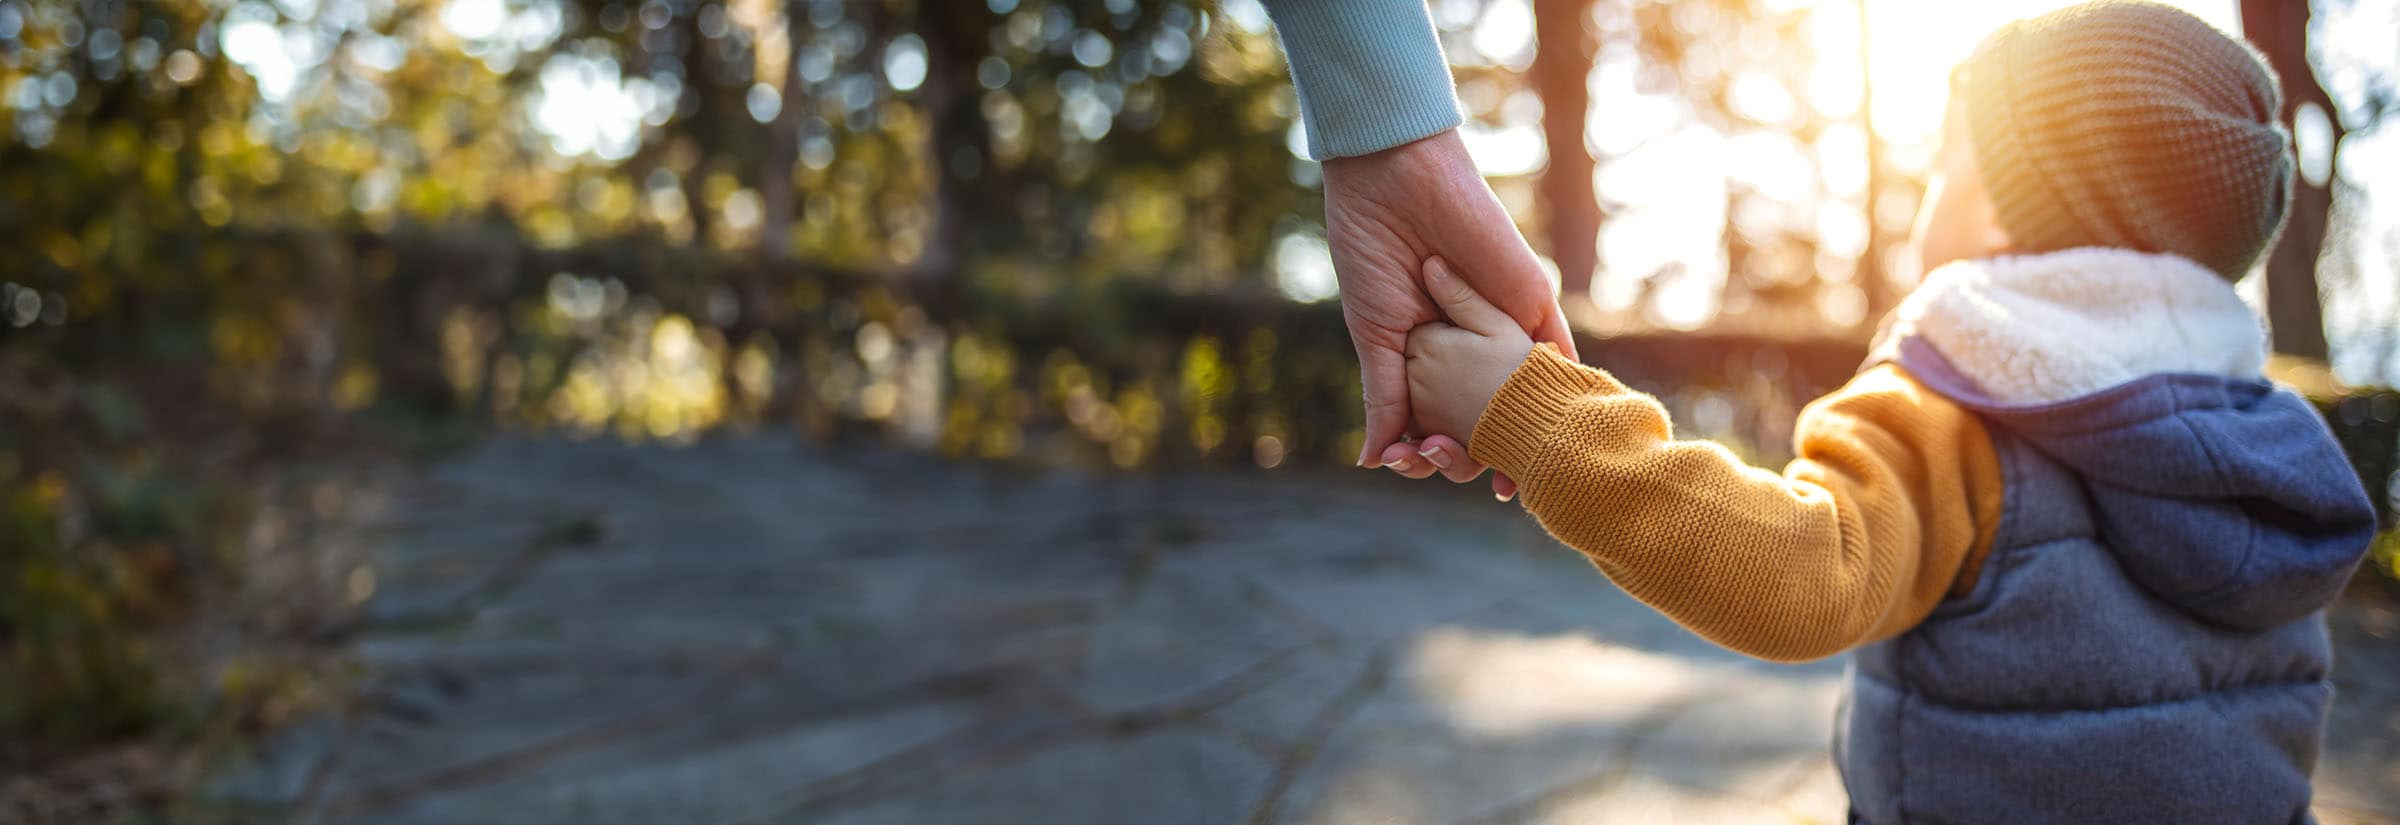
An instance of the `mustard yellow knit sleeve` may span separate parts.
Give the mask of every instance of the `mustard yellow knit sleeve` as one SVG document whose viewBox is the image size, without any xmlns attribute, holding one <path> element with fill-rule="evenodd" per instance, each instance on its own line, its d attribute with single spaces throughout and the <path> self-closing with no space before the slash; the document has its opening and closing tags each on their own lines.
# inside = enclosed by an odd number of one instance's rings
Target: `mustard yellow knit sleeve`
<svg viewBox="0 0 2400 825">
<path fill-rule="evenodd" d="M 1544 347 L 1537 347 L 1493 398 L 1470 437 L 1470 454 L 1519 480 L 1524 504 L 1553 536 L 1584 553 L 1619 586 L 1702 636 L 1741 653 L 1783 662 L 1816 659 L 1907 630 L 1950 593 L 1970 588 L 1999 516 L 2002 492 L 1998 460 L 1978 418 L 1922 386 L 1894 365 L 1877 367 L 1809 406 L 1798 421 L 1795 458 L 1781 475 L 1748 465 L 1714 442 L 1671 440 L 1668 416 L 1656 400 Z"/>
</svg>

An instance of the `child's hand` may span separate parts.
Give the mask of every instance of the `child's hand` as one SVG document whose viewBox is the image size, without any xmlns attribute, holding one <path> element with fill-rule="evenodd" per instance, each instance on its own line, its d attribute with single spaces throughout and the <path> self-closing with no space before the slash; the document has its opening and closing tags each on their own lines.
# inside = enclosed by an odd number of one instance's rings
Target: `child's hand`
<svg viewBox="0 0 2400 825">
<path fill-rule="evenodd" d="M 1486 405 L 1528 355 L 1534 343 L 1516 321 L 1480 296 L 1439 258 L 1428 259 L 1423 266 L 1424 290 L 1433 298 L 1450 323 L 1428 323 L 1411 331 L 1405 349 L 1410 398 L 1419 431 L 1451 435 L 1472 444 L 1473 429 Z"/>
</svg>

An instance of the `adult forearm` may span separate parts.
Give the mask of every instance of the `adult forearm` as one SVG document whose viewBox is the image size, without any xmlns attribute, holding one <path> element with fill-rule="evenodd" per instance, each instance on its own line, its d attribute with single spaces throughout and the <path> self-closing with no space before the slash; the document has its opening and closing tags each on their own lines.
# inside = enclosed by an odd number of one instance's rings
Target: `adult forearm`
<svg viewBox="0 0 2400 825">
<path fill-rule="evenodd" d="M 1312 158 L 1320 160 L 1368 154 L 1397 146 L 1457 127 L 1462 121 L 1446 59 L 1423 0 L 1265 0 L 1290 63 Z"/>
</svg>

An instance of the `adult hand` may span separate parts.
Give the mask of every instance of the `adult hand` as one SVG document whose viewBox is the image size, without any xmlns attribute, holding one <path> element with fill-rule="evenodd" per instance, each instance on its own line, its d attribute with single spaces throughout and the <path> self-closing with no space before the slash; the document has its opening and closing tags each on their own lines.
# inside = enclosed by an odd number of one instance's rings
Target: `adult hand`
<svg viewBox="0 0 2400 825">
<path fill-rule="evenodd" d="M 1413 327 L 1445 317 L 1423 286 L 1419 267 L 1430 257 L 1444 258 L 1470 286 L 1515 321 L 1536 341 L 1548 341 L 1572 357 L 1574 345 L 1549 280 L 1452 130 L 1373 154 L 1327 160 L 1323 165 L 1329 245 L 1340 285 L 1345 318 L 1361 364 L 1365 401 L 1365 438 L 1359 458 L 1360 466 L 1383 465 L 1414 479 L 1440 472 L 1456 482 L 1474 479 L 1483 469 L 1445 438 L 1456 454 L 1441 468 L 1401 441 L 1412 426 L 1403 348 Z M 1513 493 L 1514 485 L 1495 477 L 1495 492 Z"/>
</svg>

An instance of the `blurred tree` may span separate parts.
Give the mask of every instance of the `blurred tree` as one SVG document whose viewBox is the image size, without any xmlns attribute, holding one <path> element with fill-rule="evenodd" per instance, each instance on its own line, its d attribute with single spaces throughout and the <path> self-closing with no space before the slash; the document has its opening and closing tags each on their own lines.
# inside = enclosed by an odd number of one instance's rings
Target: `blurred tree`
<svg viewBox="0 0 2400 825">
<path fill-rule="evenodd" d="M 2326 234 L 2333 198 L 2332 174 L 2321 180 L 2298 180 L 2292 206 L 2279 240 L 2266 259 L 2268 321 L 2274 352 L 2321 360 L 2329 358 L 2317 269 Z M 2301 116 L 2321 117 L 2331 130 L 2325 151 L 2335 161 L 2346 133 L 2339 111 L 2308 60 L 2308 32 L 2314 9 L 2307 0 L 2244 0 L 2240 3 L 2244 36 L 2264 53 L 2283 90 L 2283 108 L 2278 117 L 2297 135 Z"/>
<path fill-rule="evenodd" d="M 1832 190 L 1813 149 L 1837 122 L 1803 99 L 1793 86 L 1818 59 L 1806 30 L 1813 16 L 1828 11 L 1757 0 L 1644 0 L 1632 3 L 1617 36 L 1639 51 L 1643 64 L 1639 83 L 1644 91 L 1668 94 L 1680 103 L 1689 121 L 1723 136 L 1727 163 L 1725 223 L 1721 244 L 1727 271 L 1720 301 L 1720 317 L 1737 316 L 1764 328 L 1822 330 L 1828 325 L 1856 329 L 1868 319 L 1864 288 L 1857 276 L 1882 248 L 1826 250 L 1821 215 L 1829 208 L 1860 215 L 1865 207 Z"/>
<path fill-rule="evenodd" d="M 1869 0 L 1855 0 L 1859 77 L 1858 127 L 1863 135 L 1865 178 L 1861 209 L 1865 218 L 1866 235 L 1863 254 L 1857 260 L 1855 278 L 1863 290 L 1866 320 L 1877 321 L 1897 304 L 1901 295 L 1886 266 L 1892 242 L 1882 214 L 1882 200 L 1890 183 L 1891 171 L 1887 168 L 1885 139 L 1876 131 L 1873 115 L 1873 90 L 1872 31 Z"/>
<path fill-rule="evenodd" d="M 935 183 L 935 221 L 930 250 L 923 268 L 930 276 L 955 282 L 955 270 L 972 251 L 988 246 L 980 239 L 1013 237 L 1017 231 L 1007 209 L 999 208 L 994 192 L 1003 188 L 986 182 L 1001 179 L 1001 171 L 994 168 L 990 125 L 984 114 L 978 70 L 990 54 L 987 14 L 980 0 L 919 0 L 918 31 L 924 39 L 926 79 L 920 96 L 929 116 L 925 141 Z"/>
<path fill-rule="evenodd" d="M 1549 159 L 1539 184 L 1541 217 L 1547 229 L 1548 251 L 1560 270 L 1562 291 L 1572 295 L 1588 294 L 1598 263 L 1598 241 L 1603 216 L 1594 180 L 1596 165 L 1584 135 L 1590 102 L 1589 84 L 1597 43 L 1589 27 L 1591 0 L 1536 0 L 1535 9 L 1537 40 L 1529 81 L 1543 104 L 1542 126 Z"/>
</svg>

